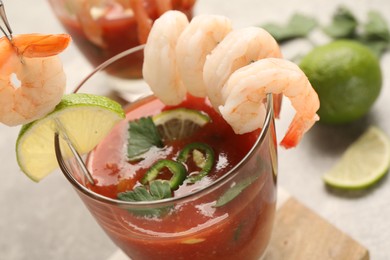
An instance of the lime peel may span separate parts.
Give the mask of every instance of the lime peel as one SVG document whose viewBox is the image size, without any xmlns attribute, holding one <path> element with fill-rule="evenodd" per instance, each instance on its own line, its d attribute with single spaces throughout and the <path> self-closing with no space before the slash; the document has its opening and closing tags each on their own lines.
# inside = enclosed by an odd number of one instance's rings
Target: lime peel
<svg viewBox="0 0 390 260">
<path fill-rule="evenodd" d="M 64 96 L 61 101 L 52 112 L 42 118 L 22 126 L 16 142 L 16 155 L 18 164 L 21 170 L 33 181 L 38 182 L 58 167 L 54 149 L 54 135 L 56 127 L 54 119 L 58 119 L 66 130 L 67 134 L 79 153 L 84 154 L 92 150 L 107 134 L 115 124 L 125 116 L 123 109 L 118 103 L 106 97 L 87 94 L 70 94 Z M 61 147 L 67 147 L 63 140 Z M 65 155 L 70 152 L 65 151 Z"/>
<path fill-rule="evenodd" d="M 372 126 L 367 129 L 364 134 L 349 146 L 340 159 L 334 166 L 334 167 L 324 174 L 323 179 L 329 186 L 346 189 L 361 189 L 366 188 L 374 184 L 378 181 L 388 172 L 390 165 L 390 139 L 384 132 L 377 127 Z"/>
<path fill-rule="evenodd" d="M 321 46 L 318 46 L 308 53 L 300 62 L 300 67 L 304 71 L 313 87 L 316 91 L 319 97 L 321 106 L 318 111 L 320 122 L 327 124 L 343 124 L 352 122 L 361 118 L 368 113 L 379 96 L 382 86 L 382 73 L 379 59 L 374 55 L 372 51 L 362 44 L 356 41 L 350 40 L 337 40 Z"/>
<path fill-rule="evenodd" d="M 190 136 L 194 133 L 199 129 L 211 121 L 211 118 L 207 114 L 197 110 L 185 108 L 175 108 L 177 109 L 167 110 L 162 112 L 154 116 L 153 115 L 153 120 L 164 140 L 165 139 L 172 140 L 177 139 L 179 140 Z"/>
</svg>

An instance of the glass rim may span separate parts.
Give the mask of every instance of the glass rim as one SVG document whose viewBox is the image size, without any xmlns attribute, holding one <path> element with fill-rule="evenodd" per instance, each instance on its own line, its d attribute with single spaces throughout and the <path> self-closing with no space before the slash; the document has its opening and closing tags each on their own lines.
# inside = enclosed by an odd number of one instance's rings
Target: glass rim
<svg viewBox="0 0 390 260">
<path fill-rule="evenodd" d="M 105 203 L 118 206 L 140 208 L 144 208 L 150 206 L 160 207 L 175 202 L 179 202 L 193 198 L 197 198 L 201 194 L 212 191 L 226 183 L 249 159 L 252 155 L 257 147 L 263 143 L 274 119 L 273 100 L 272 94 L 267 94 L 266 109 L 266 116 L 258 138 L 245 156 L 235 166 L 222 176 L 216 180 L 202 188 L 193 192 L 184 195 L 179 197 L 174 197 L 160 200 L 150 201 L 133 202 L 110 198 L 104 196 L 89 189 L 78 181 L 72 174 L 66 163 L 61 151 L 60 142 L 58 133 L 55 134 L 54 140 L 55 152 L 58 164 L 62 172 L 66 178 L 72 185 L 75 188 L 80 192 L 92 199 Z M 92 77 L 98 72 L 104 69 L 114 62 L 143 49 L 145 45 L 140 45 L 124 51 L 112 57 L 95 68 L 80 82 L 74 90 L 73 93 L 77 93 L 80 88 Z M 153 94 L 136 101 L 137 102 L 152 97 Z"/>
</svg>

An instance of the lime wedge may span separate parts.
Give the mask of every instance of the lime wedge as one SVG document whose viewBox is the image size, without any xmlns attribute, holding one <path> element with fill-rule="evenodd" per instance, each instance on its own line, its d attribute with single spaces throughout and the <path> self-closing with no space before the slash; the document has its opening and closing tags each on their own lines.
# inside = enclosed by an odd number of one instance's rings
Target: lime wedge
<svg viewBox="0 0 390 260">
<path fill-rule="evenodd" d="M 178 109 L 167 110 L 162 112 L 158 114 L 153 117 L 153 121 L 157 127 L 163 139 L 168 140 L 182 139 L 188 137 L 192 135 L 211 120 L 208 115 L 200 111 L 191 109 L 183 108 L 176 108 Z"/>
<path fill-rule="evenodd" d="M 46 176 L 58 167 L 54 147 L 54 133 L 57 129 L 57 125 L 54 119 L 58 120 L 64 128 L 68 136 L 80 154 L 84 154 L 92 150 L 107 134 L 116 123 L 124 117 L 124 113 L 120 105 L 106 97 L 87 94 L 71 94 L 64 96 L 53 112 L 42 118 L 22 126 L 17 139 L 16 146 L 16 151 L 17 161 L 21 169 L 28 177 L 37 182 Z M 64 141 L 62 147 L 66 147 Z"/>
<path fill-rule="evenodd" d="M 383 177 L 388 171 L 390 164 L 390 138 L 382 131 L 376 127 L 369 127 L 366 132 L 350 145 L 340 159 L 331 170 L 324 174 L 323 178 L 325 183 L 333 187 L 349 189 L 359 189 L 369 187 Z"/>
</svg>

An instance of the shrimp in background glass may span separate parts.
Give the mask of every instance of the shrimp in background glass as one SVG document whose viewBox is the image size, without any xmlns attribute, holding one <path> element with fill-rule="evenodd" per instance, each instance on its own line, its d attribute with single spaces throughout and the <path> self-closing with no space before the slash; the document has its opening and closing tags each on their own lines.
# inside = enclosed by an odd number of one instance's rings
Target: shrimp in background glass
<svg viewBox="0 0 390 260">
<path fill-rule="evenodd" d="M 169 11 L 160 17 L 153 26 L 144 51 L 145 58 L 143 68 L 145 79 L 156 96 L 166 104 L 171 105 L 179 104 L 185 99 L 188 92 L 192 94 L 197 92 L 196 86 L 191 86 L 191 92 L 183 82 L 183 78 L 188 81 L 187 75 L 183 75 L 183 71 L 189 70 L 188 63 L 180 61 L 193 57 L 199 57 L 191 62 L 192 66 L 203 73 L 203 84 L 199 84 L 197 93 L 202 93 L 205 84 L 206 96 L 214 107 L 231 126 L 237 134 L 243 134 L 261 128 L 265 118 L 264 100 L 267 94 L 273 94 L 277 104 L 275 110 L 277 116 L 279 114 L 282 95 L 286 96 L 291 102 L 296 114 L 290 125 L 286 135 L 280 144 L 286 148 L 296 147 L 304 134 L 320 119 L 316 113 L 319 108 L 319 98 L 306 76 L 298 66 L 283 58 L 276 40 L 266 30 L 251 27 L 233 30 L 225 35 L 213 49 L 209 47 L 209 41 L 205 39 L 199 43 L 197 48 L 188 49 L 192 40 L 196 39 L 200 34 L 181 36 L 189 26 L 193 32 L 198 26 L 200 31 L 207 31 L 203 24 L 210 26 L 209 31 L 225 29 L 222 25 L 216 26 L 212 23 L 199 23 L 200 19 L 213 19 L 209 16 L 195 18 L 190 22 L 174 22 L 182 13 Z M 170 33 L 172 29 L 176 34 Z"/>
<path fill-rule="evenodd" d="M 72 37 L 77 46 L 93 67 L 98 66 L 115 55 L 131 48 L 145 43 L 154 22 L 159 16 L 169 10 L 180 10 L 190 19 L 192 18 L 193 8 L 195 4 L 195 0 L 48 0 L 56 16 L 67 31 Z M 121 79 L 137 79 L 142 78 L 142 71 L 143 53 L 140 52 L 130 58 L 124 59 L 112 66 L 107 71 L 109 75 Z M 120 93 L 124 89 L 118 89 L 118 86 L 113 85 Z M 124 91 L 129 90 L 131 91 L 131 87 L 127 86 Z"/>
</svg>

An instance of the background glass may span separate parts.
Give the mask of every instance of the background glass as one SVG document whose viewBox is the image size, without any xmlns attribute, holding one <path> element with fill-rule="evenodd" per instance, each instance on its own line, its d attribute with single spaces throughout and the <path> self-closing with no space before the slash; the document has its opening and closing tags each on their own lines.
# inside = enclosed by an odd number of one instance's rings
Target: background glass
<svg viewBox="0 0 390 260">
<path fill-rule="evenodd" d="M 161 201 L 135 203 L 110 199 L 93 192 L 86 187 L 85 179 L 77 164 L 73 159 L 65 160 L 62 156 L 58 141 L 55 148 L 60 167 L 66 177 L 72 184 L 82 200 L 100 225 L 117 246 L 121 248 L 126 254 L 134 260 L 141 259 L 173 259 L 180 257 L 188 259 L 258 259 L 265 253 L 270 237 L 275 213 L 276 193 L 277 159 L 277 150 L 271 95 L 267 100 L 267 114 L 264 126 L 259 137 L 254 146 L 241 162 L 224 176 L 203 189 L 180 198 L 174 198 Z M 157 229 L 155 219 L 137 218 L 132 212 L 139 210 L 161 209 L 165 207 L 172 207 L 177 219 L 186 222 L 186 228 L 179 230 L 180 222 L 176 226 L 161 232 Z M 216 201 L 235 186 L 244 188 L 226 205 L 217 209 L 219 213 L 200 224 L 196 222 L 191 227 L 191 218 L 198 219 L 198 210 L 204 210 L 212 212 Z M 115 64 L 119 59 L 109 61 L 88 77 L 81 85 L 83 91 L 87 91 L 89 83 L 108 66 Z M 128 111 L 136 107 L 141 108 L 156 98 L 152 96 L 134 103 L 127 107 Z M 138 48 L 135 53 L 131 50 L 127 52 L 124 58 L 128 58 L 143 50 Z M 195 209 L 191 215 L 185 214 L 189 208 Z M 161 219 L 162 224 L 167 219 Z"/>
<path fill-rule="evenodd" d="M 148 33 L 154 20 L 158 18 L 161 14 L 170 9 L 182 11 L 190 18 L 192 17 L 193 8 L 196 0 L 101 0 L 97 1 L 93 0 L 48 0 L 56 16 L 66 30 L 72 37 L 77 46 L 91 64 L 95 67 L 117 54 L 128 49 L 145 43 Z M 137 79 L 142 77 L 142 71 L 143 51 L 136 54 L 132 55 L 131 59 L 122 59 L 111 66 L 105 71 L 109 77 L 107 85 L 115 89 L 127 100 L 132 101 L 137 99 L 150 93 L 148 87 L 141 82 L 133 81 L 131 85 L 127 79 Z"/>
</svg>

